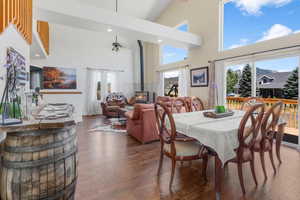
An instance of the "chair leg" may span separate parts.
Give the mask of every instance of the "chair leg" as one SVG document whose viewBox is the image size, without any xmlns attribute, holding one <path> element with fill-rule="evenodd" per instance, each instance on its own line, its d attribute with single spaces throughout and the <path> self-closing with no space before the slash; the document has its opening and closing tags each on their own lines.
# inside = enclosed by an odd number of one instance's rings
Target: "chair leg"
<svg viewBox="0 0 300 200">
<path fill-rule="evenodd" d="M 157 174 L 159 177 L 160 174 L 163 162 L 164 155 L 163 151 L 161 151 L 160 156 L 159 165 Z"/>
<path fill-rule="evenodd" d="M 207 172 L 206 174 L 208 163 L 208 156 L 207 155 L 203 157 L 203 164 L 202 171 L 202 175 L 206 183 L 207 181 Z"/>
<path fill-rule="evenodd" d="M 280 164 L 282 163 L 280 151 L 280 145 L 276 146 L 276 152 L 277 158 Z"/>
<path fill-rule="evenodd" d="M 273 155 L 273 151 L 271 150 L 270 149 L 269 154 L 270 159 L 274 172 L 275 175 L 276 173 L 276 168 L 274 162 Z"/>
<path fill-rule="evenodd" d="M 176 160 L 174 159 L 172 159 L 172 166 L 171 177 L 169 185 L 169 189 L 171 189 L 174 177 L 176 164 Z"/>
<path fill-rule="evenodd" d="M 263 171 L 265 179 L 266 180 L 267 180 L 267 176 L 265 164 L 264 153 L 262 150 L 260 153 L 260 157 Z"/>
<path fill-rule="evenodd" d="M 243 178 L 243 174 L 242 163 L 237 163 L 238 171 L 239 178 L 242 191 L 245 196 L 245 192 L 246 194 L 244 184 Z"/>
<path fill-rule="evenodd" d="M 254 166 L 255 161 L 254 152 L 252 152 L 252 160 L 250 161 L 250 165 L 253 178 L 256 185 L 257 187 L 258 184 L 255 171 L 255 164 Z"/>
</svg>

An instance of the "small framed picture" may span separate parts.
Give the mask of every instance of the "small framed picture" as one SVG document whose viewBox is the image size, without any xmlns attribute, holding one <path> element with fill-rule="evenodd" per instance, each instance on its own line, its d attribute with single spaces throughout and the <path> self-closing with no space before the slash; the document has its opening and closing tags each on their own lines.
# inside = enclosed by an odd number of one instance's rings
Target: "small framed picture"
<svg viewBox="0 0 300 200">
<path fill-rule="evenodd" d="M 201 68 L 191 69 L 190 72 L 191 83 L 191 87 L 208 87 L 209 79 L 209 71 L 208 67 L 203 67 Z"/>
</svg>

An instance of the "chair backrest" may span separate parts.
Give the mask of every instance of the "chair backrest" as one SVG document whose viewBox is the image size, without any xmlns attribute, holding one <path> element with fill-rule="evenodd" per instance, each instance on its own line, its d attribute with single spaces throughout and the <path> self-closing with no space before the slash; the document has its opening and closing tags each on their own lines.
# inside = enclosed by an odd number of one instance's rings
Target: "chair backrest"
<svg viewBox="0 0 300 200">
<path fill-rule="evenodd" d="M 162 143 L 172 144 L 176 137 L 176 128 L 175 124 L 174 119 L 171 112 L 165 104 L 161 102 L 157 102 L 154 107 L 155 111 L 156 120 L 158 129 L 159 135 L 161 142 Z"/>
<path fill-rule="evenodd" d="M 247 99 L 242 103 L 241 108 L 241 110 L 245 110 L 245 111 L 249 109 L 251 107 L 256 104 L 260 104 L 264 102 L 259 99 L 255 97 L 252 97 Z"/>
<path fill-rule="evenodd" d="M 238 154 L 243 152 L 244 147 L 245 148 L 251 148 L 254 144 L 260 128 L 261 128 L 262 119 L 264 114 L 265 105 L 263 104 L 255 104 L 249 108 L 243 117 L 240 123 L 238 131 L 238 142 L 239 140 Z"/>
<path fill-rule="evenodd" d="M 187 104 L 185 100 L 181 98 L 176 98 L 172 103 L 172 107 L 171 109 L 172 113 L 180 113 L 189 112 L 189 109 Z"/>
<path fill-rule="evenodd" d="M 266 113 L 262 121 L 261 130 L 262 138 L 265 139 L 273 139 L 273 136 L 277 125 L 281 114 L 283 109 L 283 103 L 279 101 L 280 102 L 275 103 Z"/>
<path fill-rule="evenodd" d="M 204 105 L 202 100 L 198 97 L 192 97 L 191 104 L 191 110 L 192 112 L 196 111 L 200 111 L 204 110 Z"/>
</svg>

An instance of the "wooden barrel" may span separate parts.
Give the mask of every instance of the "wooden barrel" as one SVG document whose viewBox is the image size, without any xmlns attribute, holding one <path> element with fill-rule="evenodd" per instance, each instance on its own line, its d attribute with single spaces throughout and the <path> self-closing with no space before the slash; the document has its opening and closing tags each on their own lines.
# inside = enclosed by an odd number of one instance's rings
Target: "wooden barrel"
<svg viewBox="0 0 300 200">
<path fill-rule="evenodd" d="M 9 133 L 4 144 L 3 151 L 3 156 L 1 178 L 1 200 L 57 200 L 55 199 L 63 200 L 74 199 L 77 176 L 77 140 L 76 129 L 74 125 L 70 125 L 63 128 L 55 129 L 48 129 L 40 130 Z"/>
</svg>

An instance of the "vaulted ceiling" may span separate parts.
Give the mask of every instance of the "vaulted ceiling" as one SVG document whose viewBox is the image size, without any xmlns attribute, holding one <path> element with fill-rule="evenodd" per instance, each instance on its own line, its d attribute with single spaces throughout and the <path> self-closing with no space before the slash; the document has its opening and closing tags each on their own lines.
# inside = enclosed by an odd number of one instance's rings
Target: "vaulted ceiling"
<svg viewBox="0 0 300 200">
<path fill-rule="evenodd" d="M 121 14 L 134 17 L 153 21 L 154 20 L 164 11 L 171 2 L 173 0 L 118 0 L 118 12 Z M 116 0 L 76 0 L 96 7 L 97 7 L 113 11 L 115 10 L 116 2 Z"/>
</svg>

